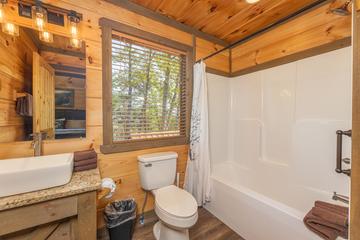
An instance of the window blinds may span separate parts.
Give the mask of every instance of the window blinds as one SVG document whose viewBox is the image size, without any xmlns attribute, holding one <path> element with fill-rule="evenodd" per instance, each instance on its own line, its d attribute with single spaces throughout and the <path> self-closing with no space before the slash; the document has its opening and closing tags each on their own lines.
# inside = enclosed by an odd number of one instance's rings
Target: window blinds
<svg viewBox="0 0 360 240">
<path fill-rule="evenodd" d="M 185 55 L 169 51 L 168 48 L 161 49 L 121 37 L 113 37 L 112 42 L 112 110 L 113 132 L 113 141 L 118 142 L 142 140 L 147 140 L 170 137 L 185 136 L 186 132 L 186 59 Z"/>
</svg>

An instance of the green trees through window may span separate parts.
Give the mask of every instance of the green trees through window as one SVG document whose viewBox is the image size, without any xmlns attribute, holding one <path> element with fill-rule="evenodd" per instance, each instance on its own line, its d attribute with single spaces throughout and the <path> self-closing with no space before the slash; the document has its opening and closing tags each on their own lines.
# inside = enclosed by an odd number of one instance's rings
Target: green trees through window
<svg viewBox="0 0 360 240">
<path fill-rule="evenodd" d="M 182 97 L 182 90 L 185 60 L 185 56 L 165 50 L 164 51 L 154 48 L 124 38 L 112 40 L 112 103 L 113 141 L 118 142 L 134 140 L 161 138 L 167 137 L 180 136 L 182 131 L 181 126 L 181 109 L 183 105 L 184 97 Z"/>
</svg>

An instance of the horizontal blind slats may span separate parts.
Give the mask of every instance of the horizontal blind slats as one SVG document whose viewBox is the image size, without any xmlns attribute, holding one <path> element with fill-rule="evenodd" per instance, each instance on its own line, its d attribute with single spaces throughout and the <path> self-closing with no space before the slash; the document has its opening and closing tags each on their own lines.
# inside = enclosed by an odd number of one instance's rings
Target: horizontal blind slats
<svg viewBox="0 0 360 240">
<path fill-rule="evenodd" d="M 145 47 L 144 45 L 138 45 L 132 41 L 122 41 L 113 39 L 112 51 L 113 95 L 113 138 L 114 142 L 118 142 L 145 139 L 153 139 L 170 137 L 183 136 L 186 131 L 186 124 L 185 120 L 187 95 L 185 90 L 187 86 L 185 81 L 186 71 L 186 59 L 184 55 L 175 55 L 150 48 Z"/>
</svg>

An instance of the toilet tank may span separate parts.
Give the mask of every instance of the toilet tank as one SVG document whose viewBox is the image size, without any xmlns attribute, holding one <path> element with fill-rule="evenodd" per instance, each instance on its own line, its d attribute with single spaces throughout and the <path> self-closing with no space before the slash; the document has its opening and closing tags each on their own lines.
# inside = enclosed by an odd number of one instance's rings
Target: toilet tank
<svg viewBox="0 0 360 240">
<path fill-rule="evenodd" d="M 176 163 L 178 155 L 176 152 L 163 152 L 159 153 L 149 154 L 138 156 L 138 162 L 140 178 L 142 188 L 149 191 L 168 186 L 174 183 L 176 174 Z"/>
</svg>

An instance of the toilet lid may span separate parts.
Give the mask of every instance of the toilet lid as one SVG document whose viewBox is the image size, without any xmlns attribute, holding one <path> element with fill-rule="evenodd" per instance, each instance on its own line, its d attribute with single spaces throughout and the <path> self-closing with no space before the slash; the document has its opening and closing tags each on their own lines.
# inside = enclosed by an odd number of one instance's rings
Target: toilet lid
<svg viewBox="0 0 360 240">
<path fill-rule="evenodd" d="M 157 190 L 155 200 L 157 206 L 168 213 L 174 216 L 178 217 L 182 217 L 184 218 L 193 216 L 197 211 L 197 203 L 193 196 L 189 193 L 184 190 L 172 185 Z"/>
</svg>

